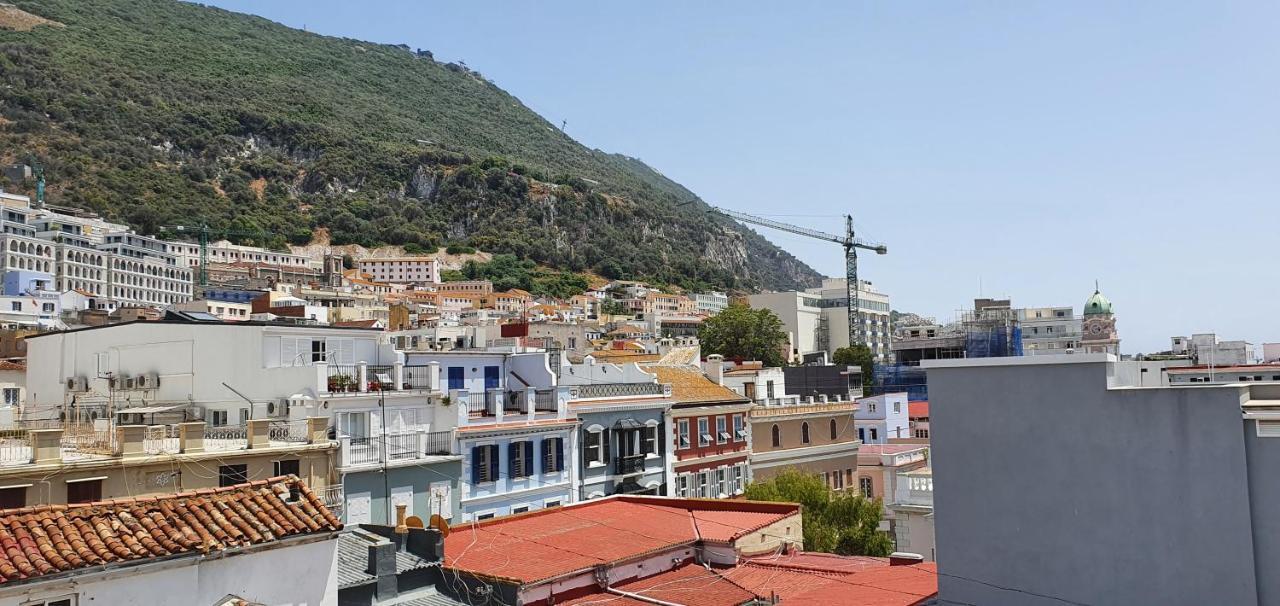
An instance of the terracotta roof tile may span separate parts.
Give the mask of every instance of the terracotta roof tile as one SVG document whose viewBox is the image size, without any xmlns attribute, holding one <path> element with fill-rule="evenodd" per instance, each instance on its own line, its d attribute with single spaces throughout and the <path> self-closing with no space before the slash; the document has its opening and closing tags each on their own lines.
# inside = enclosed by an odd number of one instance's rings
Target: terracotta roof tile
<svg viewBox="0 0 1280 606">
<path fill-rule="evenodd" d="M 764 597 L 737 584 L 714 570 L 710 570 L 691 562 L 666 572 L 640 579 L 616 585 L 616 589 L 664 602 L 680 604 L 686 606 L 738 606 Z"/>
<path fill-rule="evenodd" d="M 799 552 L 787 555 L 751 559 L 732 569 L 722 572 L 723 576 L 757 594 L 778 596 L 786 604 L 820 604 L 834 606 L 911 606 L 924 601 L 937 593 L 936 566 L 931 563 L 909 566 L 889 566 L 888 559 Z"/>
<path fill-rule="evenodd" d="M 929 417 L 929 401 L 912 401 L 908 403 L 909 418 L 925 418 Z"/>
<path fill-rule="evenodd" d="M 673 388 L 673 399 L 678 403 L 716 403 L 721 402 L 748 403 L 750 400 L 726 387 L 710 380 L 698 368 L 683 366 L 647 365 L 643 370 L 656 374 L 659 383 L 670 383 Z"/>
<path fill-rule="evenodd" d="M 187 553 L 201 553 L 280 540 L 285 537 L 342 529 L 342 524 L 297 477 L 288 476 L 217 489 L 191 491 L 177 494 L 101 501 L 85 505 L 46 505 L 0 511 L 0 584 L 93 566 Z M 291 492 L 296 492 L 298 500 L 289 502 Z"/>
</svg>

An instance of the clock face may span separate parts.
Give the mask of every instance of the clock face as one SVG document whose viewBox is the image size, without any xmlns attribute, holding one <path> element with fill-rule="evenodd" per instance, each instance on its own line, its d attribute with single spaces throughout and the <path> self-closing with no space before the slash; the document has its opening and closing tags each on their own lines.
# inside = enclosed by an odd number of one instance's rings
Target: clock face
<svg viewBox="0 0 1280 606">
<path fill-rule="evenodd" d="M 1102 326 L 1095 324 L 1090 329 L 1093 334 L 1097 335 L 1102 333 Z"/>
</svg>

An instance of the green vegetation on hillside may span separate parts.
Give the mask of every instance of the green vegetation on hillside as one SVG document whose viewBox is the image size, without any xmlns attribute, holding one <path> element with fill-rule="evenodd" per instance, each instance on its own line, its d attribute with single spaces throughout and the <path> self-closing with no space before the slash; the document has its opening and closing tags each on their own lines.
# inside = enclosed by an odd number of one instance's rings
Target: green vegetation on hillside
<svg viewBox="0 0 1280 606">
<path fill-rule="evenodd" d="M 590 270 L 608 278 L 644 279 L 695 288 L 787 288 L 815 282 L 818 274 L 755 233 L 696 205 L 678 206 L 694 195 L 637 160 L 583 147 L 475 72 L 459 64 L 443 64 L 405 47 L 319 36 L 246 15 L 170 0 L 17 0 L 19 8 L 66 25 L 0 34 L 0 162 L 25 161 L 29 154 L 46 167 L 50 203 L 88 208 L 153 233 L 160 225 L 208 223 L 215 228 L 270 234 L 240 242 L 272 246 L 307 243 L 315 227 L 329 227 L 335 244 L 400 244 L 411 250 L 432 250 L 441 245 L 503 253 L 570 271 Z M 30 191 L 32 183 L 9 185 Z"/>
<path fill-rule="evenodd" d="M 512 255 L 496 255 L 488 262 L 467 261 L 461 272 L 461 279 L 488 280 L 492 282 L 495 291 L 506 291 L 519 288 L 536 296 L 549 296 L 563 299 L 582 293 L 588 288 L 588 281 L 584 276 L 571 272 L 539 268 L 531 261 L 518 259 Z"/>
</svg>

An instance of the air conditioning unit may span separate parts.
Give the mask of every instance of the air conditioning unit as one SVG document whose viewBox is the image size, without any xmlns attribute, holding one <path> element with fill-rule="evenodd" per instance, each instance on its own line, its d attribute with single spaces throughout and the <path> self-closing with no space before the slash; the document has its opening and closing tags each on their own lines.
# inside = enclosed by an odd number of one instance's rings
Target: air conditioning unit
<svg viewBox="0 0 1280 606">
<path fill-rule="evenodd" d="M 137 388 L 137 381 L 136 377 L 124 377 L 122 381 L 123 385 L 119 388 L 126 390 L 132 390 Z"/>
<path fill-rule="evenodd" d="M 289 400 L 286 398 L 280 398 L 279 400 L 270 402 L 267 403 L 267 412 L 269 416 L 276 418 L 283 418 L 288 416 L 289 410 Z"/>
<path fill-rule="evenodd" d="M 88 382 L 86 377 L 68 377 L 66 380 L 66 390 L 70 392 L 84 392 L 88 391 Z"/>
<path fill-rule="evenodd" d="M 149 373 L 144 375 L 140 375 L 135 378 L 135 384 L 138 389 L 157 389 L 159 386 L 159 378 L 157 373 Z"/>
</svg>

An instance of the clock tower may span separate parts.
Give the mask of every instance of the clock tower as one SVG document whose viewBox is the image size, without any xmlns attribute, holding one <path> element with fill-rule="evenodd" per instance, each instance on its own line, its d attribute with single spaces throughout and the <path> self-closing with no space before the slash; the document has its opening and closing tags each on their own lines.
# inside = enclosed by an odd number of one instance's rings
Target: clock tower
<svg viewBox="0 0 1280 606">
<path fill-rule="evenodd" d="M 1108 353 L 1119 356 L 1119 338 L 1116 329 L 1116 323 L 1111 302 L 1095 287 L 1095 292 L 1086 302 L 1084 306 L 1082 324 L 1082 336 L 1079 348 L 1086 353 Z"/>
</svg>

